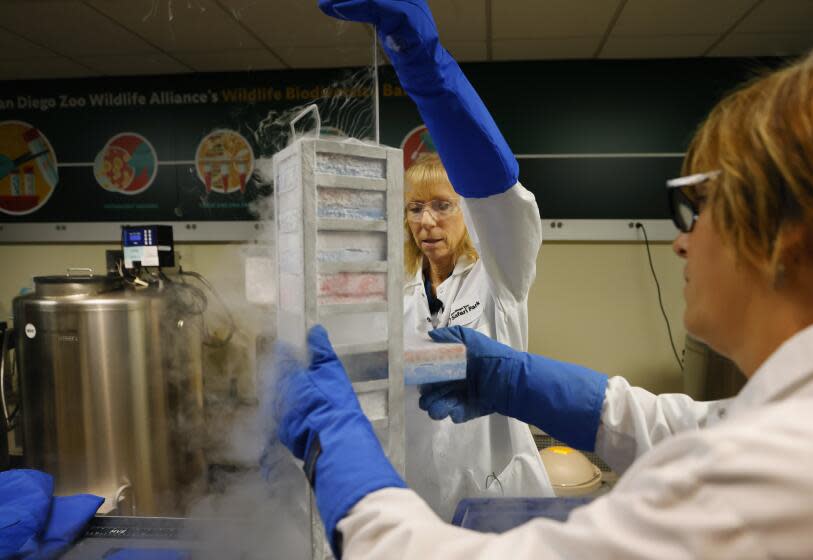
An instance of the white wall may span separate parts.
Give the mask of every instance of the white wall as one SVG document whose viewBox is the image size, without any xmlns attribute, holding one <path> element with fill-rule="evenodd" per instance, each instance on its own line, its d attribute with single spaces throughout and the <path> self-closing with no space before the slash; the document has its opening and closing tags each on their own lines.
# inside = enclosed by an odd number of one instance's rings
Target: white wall
<svg viewBox="0 0 813 560">
<path fill-rule="evenodd" d="M 638 243 L 562 243 L 545 243 L 539 256 L 537 280 L 530 294 L 530 350 L 555 358 L 574 362 L 614 375 L 622 375 L 634 383 L 656 393 L 682 391 L 682 377 L 670 346 L 665 323 L 658 304 L 657 293 L 648 262 L 645 245 Z M 682 261 L 673 254 L 669 243 L 658 243 L 651 246 L 653 260 L 678 352 L 682 351 L 685 335 L 682 319 L 683 309 L 683 289 Z"/>
<path fill-rule="evenodd" d="M 624 375 L 632 382 L 656 392 L 681 391 L 681 375 L 670 348 L 644 246 L 639 243 L 591 243 L 547 242 L 539 254 L 537 279 L 530 295 L 530 350 L 556 358 L 575 362 L 612 374 Z M 11 317 L 11 299 L 23 288 L 30 287 L 33 275 L 63 274 L 68 266 L 91 267 L 103 274 L 105 249 L 117 247 L 102 244 L 61 245 L 0 245 L 0 321 Z M 243 331 L 241 346 L 252 348 L 252 332 L 258 332 L 269 319 L 266 309 L 246 303 L 242 255 L 253 247 L 236 244 L 181 244 L 177 246 L 184 269 L 200 272 L 214 284 L 228 302 Z M 652 245 L 653 258 L 678 349 L 682 351 L 685 332 L 682 325 L 682 265 L 667 243 Z"/>
</svg>

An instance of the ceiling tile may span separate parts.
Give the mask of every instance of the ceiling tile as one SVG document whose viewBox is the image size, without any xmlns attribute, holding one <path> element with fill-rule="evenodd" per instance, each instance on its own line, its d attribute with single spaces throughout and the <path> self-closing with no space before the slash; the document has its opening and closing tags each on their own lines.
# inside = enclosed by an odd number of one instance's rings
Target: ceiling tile
<svg viewBox="0 0 813 560">
<path fill-rule="evenodd" d="M 724 33 L 754 4 L 754 0 L 715 0 L 711 2 L 707 0 L 629 0 L 623 10 L 612 31 L 613 36 L 626 35 L 707 35 Z"/>
<path fill-rule="evenodd" d="M 803 54 L 813 48 L 813 33 L 765 34 L 753 34 L 737 33 L 729 36 L 709 53 L 709 56 L 783 56 Z"/>
<path fill-rule="evenodd" d="M 285 62 L 294 68 L 332 68 L 366 66 L 372 64 L 372 44 L 356 46 L 348 45 L 340 47 L 279 47 L 275 50 Z M 379 62 L 386 62 L 381 56 Z"/>
<path fill-rule="evenodd" d="M 459 41 L 484 41 L 486 37 L 486 21 L 485 0 L 430 0 L 429 4 L 439 31 L 440 37 L 443 43 Z"/>
<path fill-rule="evenodd" d="M 222 5 L 231 12 L 240 24 L 250 29 L 265 43 L 275 48 L 279 46 L 330 46 L 338 43 L 351 45 L 372 44 L 368 26 L 362 24 L 337 20 L 322 13 L 318 8 L 315 0 L 263 0 L 251 2 L 246 0 L 219 0 Z"/>
<path fill-rule="evenodd" d="M 790 33 L 800 31 L 813 31 L 813 0 L 767 0 L 762 3 L 734 30 L 738 33 Z"/>
<path fill-rule="evenodd" d="M 162 53 L 144 55 L 120 55 L 89 57 L 79 57 L 77 61 L 105 75 L 113 76 L 146 75 L 185 73 L 192 72 L 191 68 Z"/>
<path fill-rule="evenodd" d="M 523 39 L 561 37 L 569 38 L 591 36 L 603 36 L 619 4 L 619 0 L 548 0 L 544 1 L 522 0 L 495 0 L 492 4 L 493 39 Z"/>
<path fill-rule="evenodd" d="M 229 10 L 225 10 L 212 0 L 130 0 L 126 1 L 112 0 L 89 0 L 89 3 L 115 21 L 165 51 L 210 51 L 218 49 L 251 49 L 262 48 L 261 44 L 242 28 L 234 18 Z"/>
<path fill-rule="evenodd" d="M 478 62 L 487 60 L 487 46 L 485 41 L 450 41 L 444 43 L 445 48 L 449 51 L 456 60 L 460 62 Z"/>
<path fill-rule="evenodd" d="M 96 75 L 138 75 L 230 70 L 364 66 L 371 62 L 371 27 L 361 24 L 337 21 L 321 13 L 314 0 L 0 0 L 0 61 L 16 60 L 0 65 L 4 79 Z M 794 55 L 813 48 L 813 0 L 627 0 L 599 57 L 604 58 L 649 58 L 701 56 L 718 35 L 725 32 L 756 3 L 756 7 L 710 55 L 715 56 Z M 623 0 L 491 0 L 494 60 L 518 60 L 592 58 Z M 460 62 L 486 60 L 486 0 L 429 0 L 445 46 Z M 28 62 L 36 57 L 44 59 L 37 64 Z"/>
<path fill-rule="evenodd" d="M 153 48 L 129 32 L 114 24 L 91 8 L 78 1 L 65 1 L 43 0 L 42 1 L 0 2 L 0 21 L 5 28 L 9 29 L 33 42 L 44 46 L 58 53 L 70 56 L 88 56 L 126 53 L 131 54 L 149 52 L 155 52 Z"/>
<path fill-rule="evenodd" d="M 0 59 L 20 59 L 38 57 L 53 57 L 54 53 L 17 35 L 0 28 Z"/>
<path fill-rule="evenodd" d="M 96 76 L 98 73 L 64 57 L 39 57 L 23 60 L 0 60 L 0 80 L 17 80 L 51 78 L 66 78 Z"/>
<path fill-rule="evenodd" d="M 226 71 L 241 71 L 279 69 L 283 67 L 279 60 L 268 51 L 264 49 L 253 49 L 249 50 L 225 50 L 206 52 L 173 53 L 174 56 L 197 71 L 205 72 Z"/>
<path fill-rule="evenodd" d="M 593 37 L 578 37 L 547 39 L 501 40 L 493 42 L 493 60 L 531 60 L 554 59 L 581 59 L 592 58 L 594 53 L 601 41 L 601 36 Z"/>
<path fill-rule="evenodd" d="M 641 36 L 617 36 L 613 34 L 608 39 L 599 55 L 603 59 L 629 59 L 652 58 L 679 58 L 700 57 L 717 39 L 718 35 L 705 35 L 651 36 L 647 37 Z"/>
</svg>

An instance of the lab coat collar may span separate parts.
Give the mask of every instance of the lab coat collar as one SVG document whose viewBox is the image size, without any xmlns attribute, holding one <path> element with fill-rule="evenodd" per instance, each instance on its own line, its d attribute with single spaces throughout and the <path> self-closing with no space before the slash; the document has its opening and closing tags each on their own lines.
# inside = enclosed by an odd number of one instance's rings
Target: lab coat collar
<svg viewBox="0 0 813 560">
<path fill-rule="evenodd" d="M 461 274 L 467 271 L 474 266 L 476 260 L 464 255 L 459 258 L 451 275 L 450 278 Z M 423 266 L 420 266 L 413 277 L 406 282 L 406 287 L 408 288 L 424 284 Z"/>
<path fill-rule="evenodd" d="M 778 401 L 786 399 L 803 386 L 813 381 L 813 324 L 800 331 L 787 340 L 761 365 L 732 402 L 729 412 L 733 413 L 742 410 L 750 409 L 772 401 Z"/>
</svg>

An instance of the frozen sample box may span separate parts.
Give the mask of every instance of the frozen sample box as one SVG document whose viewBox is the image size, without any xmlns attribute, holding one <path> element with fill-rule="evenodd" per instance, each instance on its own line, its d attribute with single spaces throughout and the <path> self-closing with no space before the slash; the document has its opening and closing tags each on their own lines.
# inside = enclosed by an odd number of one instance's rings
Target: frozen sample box
<svg viewBox="0 0 813 560">
<path fill-rule="evenodd" d="M 277 263 L 277 337 L 303 349 L 308 329 L 317 323 L 325 326 L 335 349 L 344 364 L 362 409 L 370 420 L 391 462 L 403 475 L 405 459 L 403 349 L 403 156 L 401 150 L 351 141 L 301 138 L 273 157 Z M 323 559 L 318 513 L 311 502 L 313 558 Z"/>
<path fill-rule="evenodd" d="M 466 346 L 458 343 L 439 343 L 428 339 L 410 339 L 405 342 L 404 355 L 404 379 L 406 385 L 418 385 L 464 379 L 466 375 Z"/>
<path fill-rule="evenodd" d="M 274 156 L 275 212 L 278 273 L 277 320 L 278 338 L 304 349 L 306 333 L 315 323 L 324 325 L 359 397 L 360 404 L 378 432 L 387 434 L 387 450 L 397 469 L 403 466 L 403 162 L 401 150 L 356 141 L 301 138 Z"/>
</svg>

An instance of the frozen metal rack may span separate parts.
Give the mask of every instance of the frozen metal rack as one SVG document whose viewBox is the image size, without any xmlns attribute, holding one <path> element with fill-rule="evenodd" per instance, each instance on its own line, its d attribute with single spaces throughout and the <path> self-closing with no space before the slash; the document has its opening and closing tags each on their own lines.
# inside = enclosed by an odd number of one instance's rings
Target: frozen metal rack
<svg viewBox="0 0 813 560">
<path fill-rule="evenodd" d="M 348 373 L 363 410 L 371 421 L 390 460 L 403 476 L 405 459 L 403 352 L 403 158 L 401 150 L 349 140 L 332 140 L 304 137 L 274 156 L 275 212 L 278 277 L 278 338 L 304 349 L 307 330 L 317 323 L 324 325 Z M 318 513 L 311 498 L 313 558 L 321 560 L 328 554 Z"/>
</svg>

